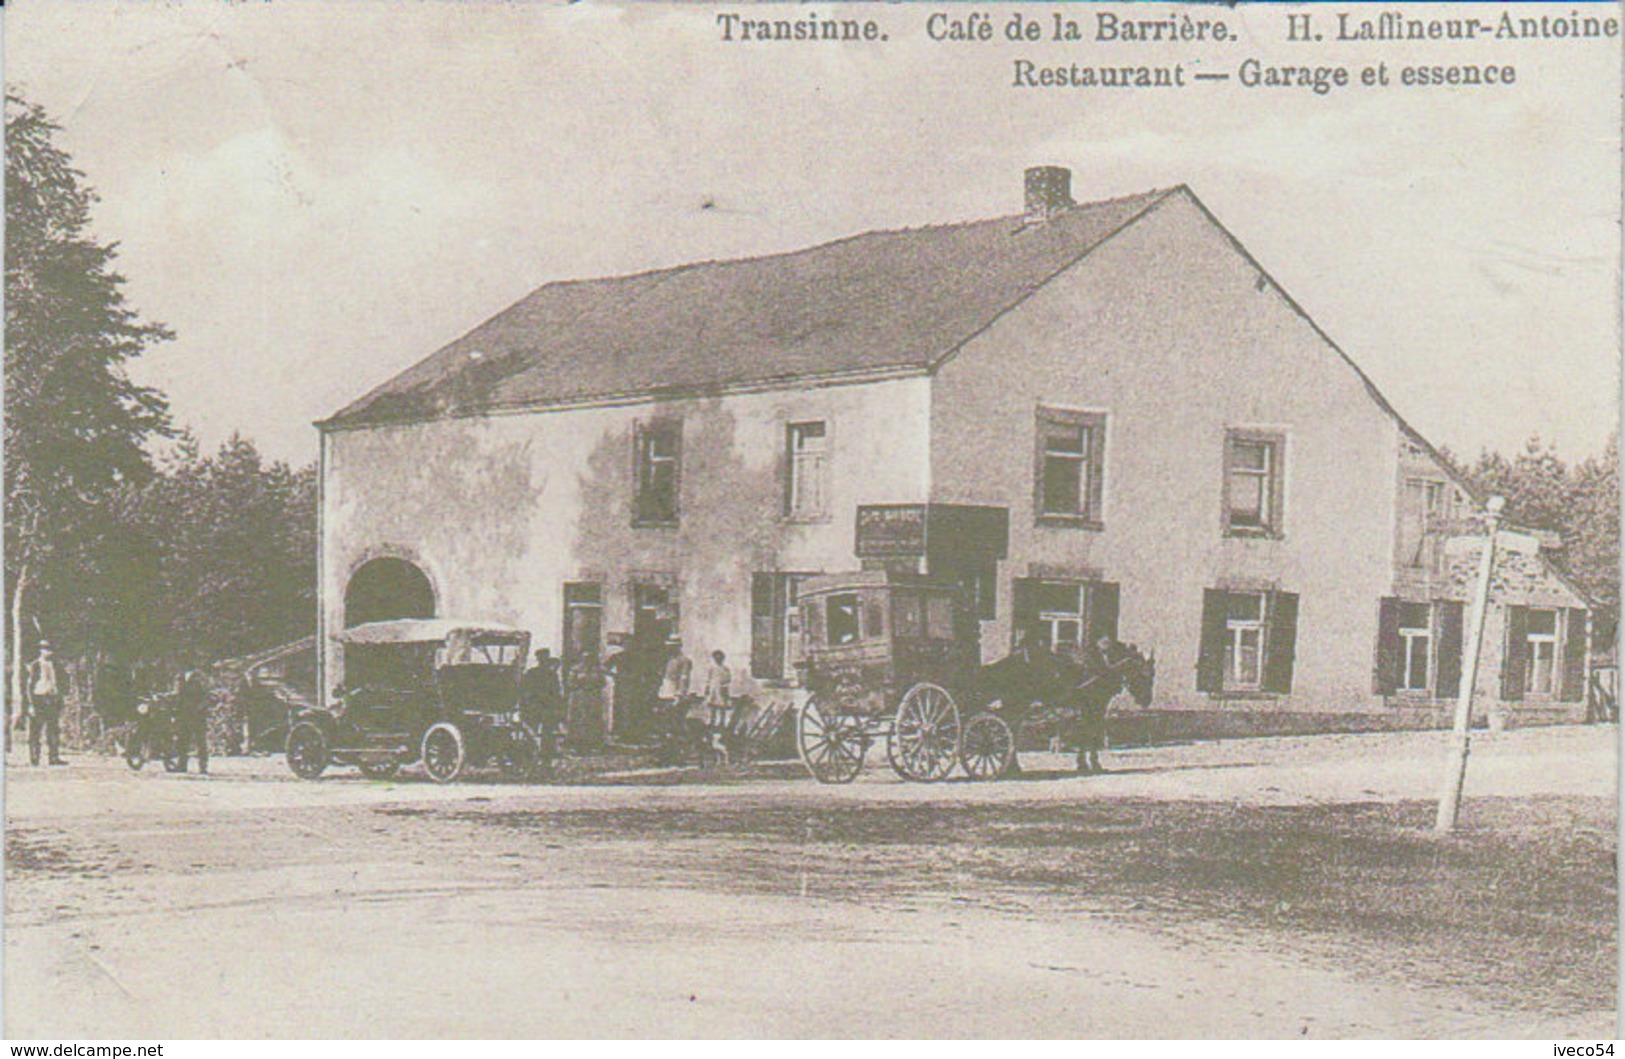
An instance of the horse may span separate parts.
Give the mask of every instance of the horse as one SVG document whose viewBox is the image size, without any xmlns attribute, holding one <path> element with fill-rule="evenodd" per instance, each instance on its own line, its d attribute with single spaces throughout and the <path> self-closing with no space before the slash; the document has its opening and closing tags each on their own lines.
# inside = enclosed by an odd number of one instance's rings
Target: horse
<svg viewBox="0 0 1625 1059">
<path fill-rule="evenodd" d="M 1106 740 L 1106 714 L 1110 703 L 1120 692 L 1127 690 L 1133 701 L 1141 707 L 1148 706 L 1152 699 L 1155 674 L 1155 657 L 1141 652 L 1137 646 L 1108 637 L 1084 652 L 1072 668 L 1074 679 L 1069 688 L 1059 689 L 1054 703 L 1075 717 L 1074 734 L 1078 745 L 1077 772 L 1086 774 L 1104 771 L 1099 758 Z"/>
<path fill-rule="evenodd" d="M 1038 703 L 1071 720 L 1074 739 L 1078 746 L 1077 770 L 1081 773 L 1102 772 L 1099 755 L 1105 744 L 1105 718 L 1108 705 L 1117 694 L 1126 689 L 1137 704 L 1144 706 L 1151 702 L 1156 662 L 1136 647 L 1108 637 L 1086 646 L 1075 655 L 1062 655 L 1023 637 L 1003 660 L 980 667 L 978 697 L 986 703 L 997 701 L 1017 711 L 1016 721 Z"/>
</svg>

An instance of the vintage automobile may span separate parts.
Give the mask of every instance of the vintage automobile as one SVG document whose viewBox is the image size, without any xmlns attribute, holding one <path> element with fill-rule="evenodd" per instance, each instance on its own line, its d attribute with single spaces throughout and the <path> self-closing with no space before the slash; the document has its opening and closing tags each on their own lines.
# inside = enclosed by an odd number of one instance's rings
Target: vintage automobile
<svg viewBox="0 0 1625 1059">
<path fill-rule="evenodd" d="M 403 619 L 362 624 L 343 630 L 333 638 L 343 646 L 346 678 L 332 710 L 306 709 L 291 717 L 285 756 L 291 771 L 303 779 L 316 779 L 332 764 L 355 764 L 368 778 L 392 778 L 402 766 L 420 761 L 430 778 L 443 784 L 454 780 L 468 768 L 493 765 L 508 779 L 524 779 L 532 773 L 541 754 L 540 740 L 519 715 L 519 687 L 529 643 L 528 632 L 498 625 L 442 619 Z"/>
</svg>

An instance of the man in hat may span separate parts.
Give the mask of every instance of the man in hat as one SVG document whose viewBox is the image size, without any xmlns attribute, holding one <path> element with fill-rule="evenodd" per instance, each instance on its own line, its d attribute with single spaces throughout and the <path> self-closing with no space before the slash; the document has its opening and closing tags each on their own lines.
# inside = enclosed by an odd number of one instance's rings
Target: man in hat
<svg viewBox="0 0 1625 1059">
<path fill-rule="evenodd" d="M 565 706 L 560 675 L 559 661 L 552 656 L 549 648 L 543 647 L 535 650 L 534 663 L 521 678 L 520 693 L 521 719 L 543 739 L 544 747 L 550 749 L 564 718 Z"/>
<path fill-rule="evenodd" d="M 207 775 L 209 771 L 208 719 L 209 686 L 203 672 L 190 666 L 181 675 L 177 689 L 175 703 L 179 745 L 177 749 L 178 771 L 186 772 L 191 754 L 195 751 L 200 775 Z"/>
<path fill-rule="evenodd" d="M 26 667 L 24 684 L 25 706 L 28 722 L 30 764 L 36 766 L 40 764 L 42 733 L 48 748 L 49 765 L 66 765 L 60 754 L 60 714 L 68 684 L 65 669 L 55 658 L 50 642 L 42 640 L 39 645 L 37 658 Z"/>
</svg>

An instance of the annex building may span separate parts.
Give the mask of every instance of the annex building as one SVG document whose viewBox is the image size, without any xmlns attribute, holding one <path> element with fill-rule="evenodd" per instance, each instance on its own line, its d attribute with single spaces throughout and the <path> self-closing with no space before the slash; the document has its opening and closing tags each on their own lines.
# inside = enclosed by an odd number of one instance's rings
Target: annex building
<svg viewBox="0 0 1625 1059">
<path fill-rule="evenodd" d="M 452 616 L 520 625 L 582 672 L 622 640 L 679 634 L 693 659 L 724 649 L 757 699 L 796 695 L 797 583 L 808 575 L 890 563 L 961 581 L 976 600 L 984 659 L 1001 657 L 1019 628 L 1062 649 L 1109 631 L 1157 656 L 1155 709 L 1248 731 L 1444 723 L 1462 678 L 1466 614 L 1482 531 L 1468 487 L 1186 187 L 1074 204 L 1067 169 L 1029 169 L 1024 212 L 982 221 L 857 235 L 797 252 L 546 285 L 321 423 L 321 687 L 336 685 L 344 664 L 334 631 L 387 616 Z M 1588 604 L 1530 532 L 1505 531 L 1479 677 L 1485 709 L 1516 724 L 1584 716 Z"/>
</svg>

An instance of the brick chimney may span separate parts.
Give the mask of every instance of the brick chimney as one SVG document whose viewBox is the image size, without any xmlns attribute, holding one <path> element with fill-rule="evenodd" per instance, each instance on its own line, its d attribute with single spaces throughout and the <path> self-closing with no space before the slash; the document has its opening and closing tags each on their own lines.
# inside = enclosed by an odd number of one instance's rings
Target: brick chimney
<svg viewBox="0 0 1625 1059">
<path fill-rule="evenodd" d="M 1026 169 L 1024 182 L 1026 223 L 1041 223 L 1075 205 L 1070 193 L 1071 170 L 1065 167 L 1053 166 L 1035 166 Z"/>
</svg>

